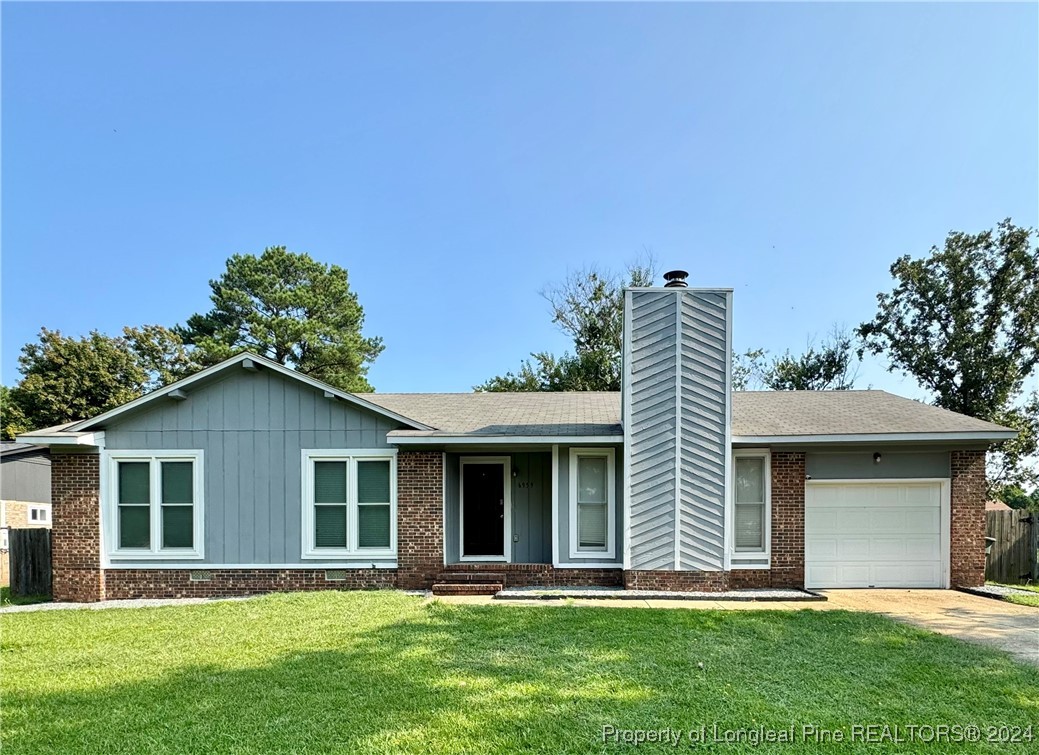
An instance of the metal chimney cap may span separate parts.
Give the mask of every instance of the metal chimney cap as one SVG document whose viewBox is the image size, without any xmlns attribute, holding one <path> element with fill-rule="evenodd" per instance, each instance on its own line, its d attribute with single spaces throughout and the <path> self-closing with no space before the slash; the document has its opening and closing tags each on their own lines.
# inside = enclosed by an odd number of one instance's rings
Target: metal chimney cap
<svg viewBox="0 0 1039 755">
<path fill-rule="evenodd" d="M 687 271 L 681 270 L 673 270 L 663 274 L 663 278 L 666 280 L 665 287 L 679 287 L 684 288 L 688 286 L 686 280 L 689 275 Z"/>
</svg>

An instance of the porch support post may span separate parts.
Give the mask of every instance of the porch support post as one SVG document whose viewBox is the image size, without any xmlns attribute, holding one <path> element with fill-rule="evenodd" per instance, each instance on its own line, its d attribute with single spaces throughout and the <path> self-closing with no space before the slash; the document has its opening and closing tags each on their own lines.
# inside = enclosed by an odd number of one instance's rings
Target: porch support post
<svg viewBox="0 0 1039 755">
<path fill-rule="evenodd" d="M 444 564 L 444 453 L 439 451 L 412 451 L 400 450 L 397 459 L 397 532 L 398 587 L 402 589 L 429 589 Z"/>
</svg>

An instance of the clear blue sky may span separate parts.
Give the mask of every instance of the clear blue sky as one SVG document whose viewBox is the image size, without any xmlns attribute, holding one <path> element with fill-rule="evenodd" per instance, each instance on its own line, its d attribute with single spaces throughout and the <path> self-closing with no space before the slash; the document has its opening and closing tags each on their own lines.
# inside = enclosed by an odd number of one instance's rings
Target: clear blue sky
<svg viewBox="0 0 1039 755">
<path fill-rule="evenodd" d="M 735 346 L 797 349 L 838 322 L 854 325 L 873 314 L 876 292 L 890 288 L 888 265 L 903 252 L 921 256 L 951 229 L 982 230 L 1009 215 L 1022 224 L 1039 225 L 1039 71 L 1036 5 L 540 5 L 4 4 L 2 10 L 2 354 L 4 383 L 16 381 L 18 349 L 44 326 L 80 335 L 94 328 L 115 334 L 124 324 L 175 324 L 208 305 L 208 285 L 229 255 L 279 244 L 346 267 L 367 314 L 366 331 L 385 337 L 386 349 L 369 374 L 378 391 L 460 391 L 515 366 L 528 351 L 565 348 L 536 291 L 567 271 L 591 263 L 614 268 L 650 248 L 665 268 L 684 267 L 695 284 L 735 287 Z M 919 389 L 870 362 L 859 381 L 921 398 Z"/>
</svg>

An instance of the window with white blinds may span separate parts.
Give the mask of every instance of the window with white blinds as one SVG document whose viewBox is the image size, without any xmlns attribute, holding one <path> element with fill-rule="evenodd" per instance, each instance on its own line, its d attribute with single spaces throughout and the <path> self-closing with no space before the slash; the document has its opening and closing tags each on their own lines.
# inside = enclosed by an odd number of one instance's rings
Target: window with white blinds
<svg viewBox="0 0 1039 755">
<path fill-rule="evenodd" d="M 395 470 L 396 459 L 393 451 L 366 450 L 362 451 L 308 450 L 304 453 L 304 556 L 318 558 L 355 555 L 391 556 L 395 548 L 396 477 Z"/>
<path fill-rule="evenodd" d="M 733 548 L 738 553 L 766 553 L 769 509 L 769 460 L 767 451 L 738 451 L 734 456 L 734 476 L 735 484 L 733 530 Z"/>
<path fill-rule="evenodd" d="M 577 558 L 593 556 L 612 558 L 615 550 L 615 470 L 613 449 L 575 449 L 570 450 L 569 488 L 570 516 L 570 558 Z"/>
</svg>

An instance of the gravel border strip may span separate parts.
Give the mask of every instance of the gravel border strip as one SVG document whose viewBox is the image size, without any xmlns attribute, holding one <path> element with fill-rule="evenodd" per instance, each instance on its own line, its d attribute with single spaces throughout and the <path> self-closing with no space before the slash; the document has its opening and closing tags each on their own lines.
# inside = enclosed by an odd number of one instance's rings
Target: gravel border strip
<svg viewBox="0 0 1039 755">
<path fill-rule="evenodd" d="M 1019 589 L 1011 587 L 992 585 L 985 585 L 978 587 L 958 587 L 956 589 L 962 592 L 976 596 L 1003 601 L 1007 595 L 1035 595 L 1039 594 L 1034 591 Z"/>
<path fill-rule="evenodd" d="M 713 592 L 691 591 L 693 592 L 630 590 L 603 588 L 598 589 L 566 588 L 547 589 L 539 588 L 517 588 L 503 590 L 492 596 L 496 600 L 506 601 L 513 600 L 552 600 L 575 599 L 624 600 L 690 600 L 713 601 L 764 602 L 810 602 L 828 600 L 824 595 L 805 590 L 786 590 L 772 589 Z"/>
</svg>

